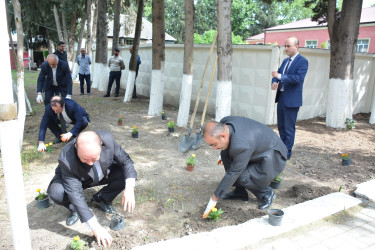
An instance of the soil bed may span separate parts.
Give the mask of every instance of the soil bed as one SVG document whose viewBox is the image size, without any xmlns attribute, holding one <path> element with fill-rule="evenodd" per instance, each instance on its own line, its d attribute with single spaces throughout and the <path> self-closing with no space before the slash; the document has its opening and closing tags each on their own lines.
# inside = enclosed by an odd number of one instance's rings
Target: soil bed
<svg viewBox="0 0 375 250">
<path fill-rule="evenodd" d="M 86 130 L 110 130 L 116 140 L 133 159 L 138 175 L 136 190 L 136 206 L 133 214 L 123 213 L 121 206 L 121 195 L 114 200 L 116 210 L 125 216 L 126 226 L 124 230 L 110 233 L 114 238 L 112 249 L 130 249 L 135 246 L 215 229 L 219 227 L 239 224 L 256 217 L 266 215 L 266 211 L 257 210 L 257 199 L 249 193 L 249 202 L 220 200 L 217 207 L 225 211 L 221 220 L 214 223 L 201 217 L 209 199 L 224 175 L 224 168 L 215 164 L 220 151 L 214 151 L 203 141 L 197 150 L 183 155 L 176 150 L 182 138 L 187 132 L 187 128 L 176 127 L 174 133 L 168 133 L 167 121 L 176 121 L 178 111 L 177 107 L 165 106 L 164 110 L 168 120 L 147 116 L 149 99 L 141 97 L 134 100 L 130 103 L 123 103 L 124 90 L 120 90 L 120 97 L 103 98 L 103 93 L 93 89 L 91 96 L 79 96 L 79 84 L 75 82 L 73 99 L 85 108 L 89 114 L 92 122 Z M 309 200 L 339 190 L 341 185 L 341 192 L 352 193 L 356 184 L 375 178 L 375 162 L 373 154 L 375 146 L 375 126 L 368 123 L 369 114 L 359 114 L 354 117 L 358 123 L 354 130 L 338 130 L 325 127 L 325 118 L 317 118 L 298 122 L 294 152 L 283 174 L 280 189 L 276 190 L 277 198 L 271 208 L 282 208 Z M 54 146 L 55 150 L 51 153 L 44 153 L 40 158 L 24 166 L 24 181 L 29 223 L 33 249 L 64 249 L 77 234 L 91 246 L 99 249 L 90 231 L 84 223 L 78 223 L 68 228 L 64 222 L 69 212 L 63 207 L 53 204 L 45 210 L 38 210 L 34 200 L 37 188 L 46 189 L 57 165 L 57 159 L 64 142 Z M 34 109 L 34 116 L 26 117 L 23 154 L 32 157 L 36 148 L 40 122 L 45 107 L 35 104 L 35 85 L 28 85 L 27 92 Z M 0 183 L 0 196 L 2 203 L 0 207 L 0 226 L 3 233 L 0 237 L 2 249 L 12 249 L 12 238 L 7 208 L 3 174 Z M 111 217 L 105 214 L 96 207 L 89 205 L 103 226 L 109 227 Z M 196 153 L 197 161 L 193 172 L 187 171 L 185 161 L 192 153 Z M 347 153 L 352 160 L 351 167 L 341 167 L 341 153 Z M 139 131 L 139 138 L 133 139 L 130 132 L 135 125 Z M 97 189 L 89 189 L 84 192 L 88 202 Z M 199 132 L 200 113 L 196 118 L 196 125 L 192 133 Z M 54 141 L 52 133 L 48 130 L 46 142 Z M 119 126 L 117 122 L 119 116 L 123 116 L 123 125 Z M 212 120 L 213 116 L 207 116 L 206 121 Z M 271 126 L 276 132 L 277 126 Z"/>
</svg>

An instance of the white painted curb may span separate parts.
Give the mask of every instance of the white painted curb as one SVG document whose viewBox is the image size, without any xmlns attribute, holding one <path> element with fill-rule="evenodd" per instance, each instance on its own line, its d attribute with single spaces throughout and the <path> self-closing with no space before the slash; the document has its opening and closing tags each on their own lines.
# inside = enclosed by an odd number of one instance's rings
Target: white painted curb
<svg viewBox="0 0 375 250">
<path fill-rule="evenodd" d="M 370 181 L 359 184 L 356 187 L 355 193 L 356 197 L 358 197 L 366 199 L 371 201 L 375 201 L 375 180 L 370 180 Z"/>
</svg>

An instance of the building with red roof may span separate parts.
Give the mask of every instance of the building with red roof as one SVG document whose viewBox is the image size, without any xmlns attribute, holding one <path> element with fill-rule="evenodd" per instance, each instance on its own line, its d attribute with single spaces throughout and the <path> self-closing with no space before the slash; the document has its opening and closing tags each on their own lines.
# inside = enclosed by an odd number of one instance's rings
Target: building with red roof
<svg viewBox="0 0 375 250">
<path fill-rule="evenodd" d="M 309 18 L 273 27 L 264 29 L 264 33 L 245 39 L 250 44 L 273 44 L 277 42 L 277 44 L 282 46 L 287 38 L 291 36 L 296 36 L 299 40 L 299 47 L 314 48 L 329 48 L 329 37 L 327 23 L 320 24 L 319 24 Z M 358 39 L 356 49 L 357 52 L 371 53 L 375 53 L 375 7 L 371 7 L 362 9 Z M 263 36 L 263 42 L 259 38 Z"/>
</svg>

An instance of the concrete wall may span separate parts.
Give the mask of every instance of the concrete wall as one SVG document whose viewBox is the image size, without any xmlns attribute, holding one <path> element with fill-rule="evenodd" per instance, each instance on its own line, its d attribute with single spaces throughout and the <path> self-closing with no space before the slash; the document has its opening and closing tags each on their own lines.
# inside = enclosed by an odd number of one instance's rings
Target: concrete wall
<svg viewBox="0 0 375 250">
<path fill-rule="evenodd" d="M 260 45 L 233 45 L 232 96 L 232 115 L 245 116 L 266 124 L 276 124 L 276 107 L 274 100 L 276 92 L 270 89 L 271 79 L 271 71 L 276 70 L 286 56 L 283 48 Z M 317 49 L 300 49 L 300 53 L 309 60 L 309 69 L 305 79 L 303 94 L 303 105 L 300 109 L 297 119 L 301 120 L 311 118 L 325 114 L 328 89 L 329 68 L 330 62 L 329 50 Z M 375 71 L 375 55 L 358 53 L 355 60 L 353 102 L 354 113 L 370 112 L 372 102 L 374 95 L 375 75 L 370 74 Z M 182 80 L 183 58 L 183 45 L 166 45 L 164 104 L 168 104 L 178 107 Z M 140 46 L 139 53 L 142 62 L 137 80 L 137 93 L 149 97 L 150 91 L 152 64 L 152 49 L 151 45 Z M 209 52 L 210 45 L 195 45 L 194 50 L 194 62 L 193 85 L 191 109 L 193 109 Z M 200 102 L 199 111 L 203 109 L 216 52 L 214 51 L 206 76 Z M 130 54 L 127 47 L 121 49 L 120 54 L 126 63 L 126 68 L 123 72 L 121 80 L 121 87 L 125 89 L 128 73 L 128 65 Z M 208 106 L 208 113 L 215 114 L 216 92 L 216 75 Z"/>
</svg>

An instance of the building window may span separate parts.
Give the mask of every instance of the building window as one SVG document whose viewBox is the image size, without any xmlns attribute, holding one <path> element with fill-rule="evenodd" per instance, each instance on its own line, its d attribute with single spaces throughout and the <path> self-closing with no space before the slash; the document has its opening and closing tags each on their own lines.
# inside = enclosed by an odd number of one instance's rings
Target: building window
<svg viewBox="0 0 375 250">
<path fill-rule="evenodd" d="M 318 44 L 318 41 L 316 40 L 309 40 L 311 41 L 306 41 L 305 46 L 307 48 L 317 48 Z"/>
<path fill-rule="evenodd" d="M 357 41 L 356 48 L 356 52 L 365 53 L 369 52 L 368 51 L 369 43 L 369 39 L 358 39 Z"/>
<path fill-rule="evenodd" d="M 133 45 L 133 39 L 126 39 L 126 45 Z"/>
</svg>

